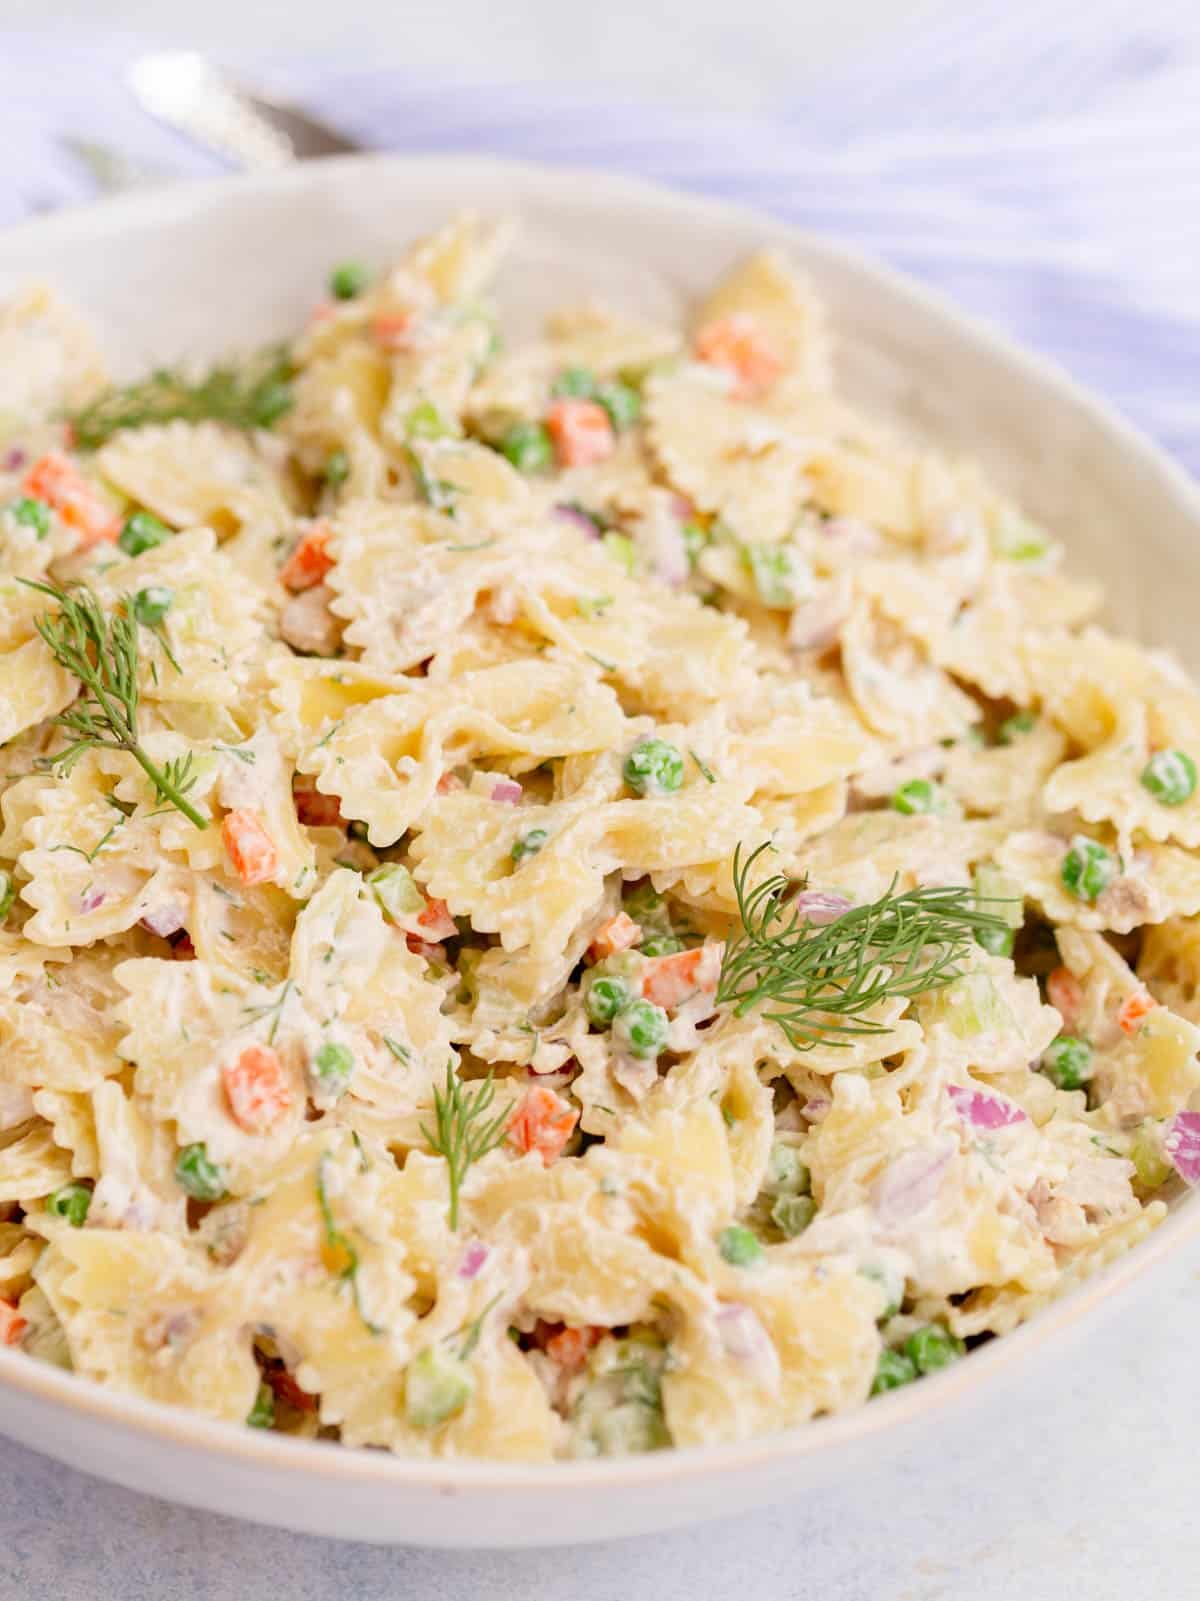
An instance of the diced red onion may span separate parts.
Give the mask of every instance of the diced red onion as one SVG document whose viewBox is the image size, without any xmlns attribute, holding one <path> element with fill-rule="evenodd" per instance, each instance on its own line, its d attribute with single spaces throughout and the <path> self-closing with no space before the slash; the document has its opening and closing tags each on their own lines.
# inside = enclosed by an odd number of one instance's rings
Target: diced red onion
<svg viewBox="0 0 1200 1601">
<path fill-rule="evenodd" d="M 140 920 L 141 926 L 151 933 L 163 938 L 167 938 L 183 929 L 186 922 L 186 907 L 169 904 L 147 912 Z"/>
<path fill-rule="evenodd" d="M 732 1302 L 723 1305 L 716 1315 L 716 1326 L 724 1350 L 737 1361 L 753 1365 L 762 1370 L 764 1378 L 772 1373 L 777 1379 L 779 1370 L 779 1357 L 774 1345 L 754 1310 L 743 1303 Z"/>
<path fill-rule="evenodd" d="M 458 1272 L 458 1276 L 469 1280 L 476 1276 L 488 1258 L 490 1249 L 482 1242 L 473 1240 L 466 1248 Z"/>
<path fill-rule="evenodd" d="M 695 515 L 695 509 L 693 503 L 686 497 L 677 493 L 671 493 L 671 509 L 681 522 L 687 522 Z"/>
<path fill-rule="evenodd" d="M 832 892 L 804 890 L 796 895 L 790 903 L 796 912 L 809 923 L 815 926 L 828 925 L 852 909 L 852 902 L 846 897 Z"/>
<path fill-rule="evenodd" d="M 659 579 L 673 587 L 678 587 L 686 583 L 690 575 L 691 568 L 680 525 L 672 521 L 663 521 L 657 525 L 653 548 L 652 563 L 655 574 Z"/>
<path fill-rule="evenodd" d="M 1200 1184 L 1200 1113 L 1185 1111 L 1175 1114 L 1166 1128 L 1162 1139 L 1163 1150 L 1182 1179 L 1189 1185 Z"/>
<path fill-rule="evenodd" d="M 825 1097 L 813 1096 L 808 1099 L 803 1108 L 803 1116 L 810 1122 L 817 1122 L 823 1119 L 828 1113 L 832 1104 L 831 1100 Z"/>
<path fill-rule="evenodd" d="M 965 1122 L 981 1129 L 993 1130 L 1019 1123 L 1027 1120 L 1025 1112 L 1008 1098 L 986 1091 L 951 1084 L 947 1089 L 956 1112 Z"/>
<path fill-rule="evenodd" d="M 87 914 L 99 908 L 104 902 L 106 898 L 106 893 L 98 888 L 92 887 L 79 897 L 79 909 L 82 914 Z"/>
<path fill-rule="evenodd" d="M 518 805 L 522 799 L 523 791 L 520 782 L 507 778 L 501 778 L 495 782 L 491 791 L 491 799 L 496 802 L 511 805 Z"/>
<path fill-rule="evenodd" d="M 17 471 L 26 465 L 28 460 L 27 452 L 20 447 L 12 447 L 4 455 L 2 465 L 4 471 L 11 472 Z"/>
<path fill-rule="evenodd" d="M 953 1154 L 953 1148 L 948 1145 L 911 1149 L 893 1160 L 874 1183 L 871 1190 L 871 1203 L 881 1223 L 888 1226 L 908 1221 L 927 1207 L 935 1198 Z"/>
<path fill-rule="evenodd" d="M 553 508 L 553 514 L 561 520 L 572 523 L 586 533 L 589 538 L 599 539 L 601 531 L 595 519 L 579 506 L 566 503 L 556 503 Z"/>
</svg>

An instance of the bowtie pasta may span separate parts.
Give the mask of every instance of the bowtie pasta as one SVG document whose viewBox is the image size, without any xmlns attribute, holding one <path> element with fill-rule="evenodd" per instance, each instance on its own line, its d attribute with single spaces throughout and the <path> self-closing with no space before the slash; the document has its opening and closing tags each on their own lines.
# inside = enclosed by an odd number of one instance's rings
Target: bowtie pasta
<svg viewBox="0 0 1200 1601">
<path fill-rule="evenodd" d="M 488 295 L 512 230 L 468 215 L 417 244 L 388 272 L 344 264 L 291 344 L 210 374 L 165 373 L 112 390 L 86 328 L 41 289 L 0 310 L 0 371 L 18 404 L 0 433 L 0 1341 L 109 1385 L 249 1426 L 439 1457 L 573 1458 L 733 1440 L 861 1404 L 1010 1329 L 1155 1227 L 1173 1185 L 1200 1177 L 1200 696 L 1173 662 L 1101 631 L 1096 586 L 1064 574 L 1055 540 L 962 463 L 911 445 L 837 398 L 822 310 L 785 259 L 766 253 L 740 267 L 677 329 L 588 303 L 556 314 L 532 344 L 505 346 Z"/>
</svg>

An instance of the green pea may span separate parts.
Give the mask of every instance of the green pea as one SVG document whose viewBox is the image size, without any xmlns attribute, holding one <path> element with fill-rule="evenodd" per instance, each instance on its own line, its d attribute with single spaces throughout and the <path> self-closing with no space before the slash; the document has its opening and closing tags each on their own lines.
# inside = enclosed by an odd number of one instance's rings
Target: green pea
<svg viewBox="0 0 1200 1601">
<path fill-rule="evenodd" d="M 1181 750 L 1173 749 L 1158 752 L 1151 757 L 1140 775 L 1140 783 L 1160 804 L 1173 807 L 1184 804 L 1195 793 L 1197 782 L 1197 768 L 1191 757 Z"/>
<path fill-rule="evenodd" d="M 630 987 L 619 977 L 597 976 L 593 978 L 588 986 L 584 1004 L 589 1021 L 598 1028 L 606 1028 L 631 1001 Z"/>
<path fill-rule="evenodd" d="M 201 1141 L 182 1148 L 177 1156 L 174 1169 L 176 1181 L 185 1192 L 194 1199 L 202 1201 L 217 1201 L 225 1194 L 225 1181 L 219 1168 L 209 1159 L 205 1145 Z"/>
<path fill-rule="evenodd" d="M 755 1266 L 762 1261 L 764 1249 L 760 1241 L 750 1229 L 740 1224 L 731 1224 L 722 1230 L 717 1237 L 718 1248 L 723 1259 L 729 1264 L 741 1267 Z"/>
<path fill-rule="evenodd" d="M 329 288 L 334 297 L 340 300 L 350 300 L 361 294 L 367 287 L 370 281 L 370 270 L 360 261 L 347 261 L 332 269 L 329 280 Z"/>
<path fill-rule="evenodd" d="M 410 408 L 405 420 L 405 429 L 407 437 L 411 439 L 420 438 L 434 440 L 445 437 L 450 430 L 441 414 L 435 405 L 428 401 L 423 401 Z"/>
<path fill-rule="evenodd" d="M 16 892 L 16 884 L 12 874 L 5 870 L 0 870 L 0 922 L 6 919 L 14 903 Z"/>
<path fill-rule="evenodd" d="M 126 520 L 117 541 L 119 548 L 127 555 L 135 557 L 164 543 L 172 537 L 172 530 L 150 512 L 138 511 L 131 514 Z"/>
<path fill-rule="evenodd" d="M 639 946 L 640 953 L 647 957 L 657 957 L 676 953 L 684 948 L 683 941 L 677 936 L 671 933 L 652 933 L 642 940 Z"/>
<path fill-rule="evenodd" d="M 540 423 L 523 421 L 513 424 L 505 433 L 500 444 L 501 453 L 522 473 L 531 474 L 544 471 L 552 466 L 554 458 L 553 446 L 549 433 Z"/>
<path fill-rule="evenodd" d="M 607 555 L 613 560 L 631 577 L 635 574 L 637 566 L 637 556 L 635 542 L 626 534 L 610 529 L 602 535 L 601 544 Z"/>
<path fill-rule="evenodd" d="M 50 509 L 43 501 L 27 496 L 21 496 L 10 503 L 7 509 L 15 521 L 20 525 L 31 529 L 39 540 L 45 538 L 50 529 Z"/>
<path fill-rule="evenodd" d="M 1086 836 L 1076 835 L 1071 841 L 1060 868 L 1061 881 L 1068 892 L 1077 899 L 1093 903 L 1117 875 L 1120 863 L 1117 857 L 1102 845 Z"/>
<path fill-rule="evenodd" d="M 627 756 L 623 768 L 624 781 L 629 788 L 641 796 L 673 793 L 681 787 L 684 775 L 684 759 L 678 748 L 665 740 L 656 737 L 641 740 Z"/>
<path fill-rule="evenodd" d="M 335 450 L 327 457 L 322 472 L 323 481 L 330 487 L 339 487 L 346 482 L 350 473 L 350 463 L 347 453 L 342 450 Z"/>
<path fill-rule="evenodd" d="M 133 614 L 136 621 L 143 626 L 152 627 L 157 626 L 163 619 L 173 604 L 174 594 L 173 590 L 167 586 L 155 585 L 141 589 L 135 594 L 133 602 Z"/>
<path fill-rule="evenodd" d="M 469 1369 L 459 1358 L 437 1346 L 430 1346 L 418 1354 L 409 1364 L 405 1378 L 405 1408 L 407 1420 L 411 1426 L 425 1428 L 433 1427 L 462 1412 L 473 1392 L 474 1381 Z"/>
<path fill-rule="evenodd" d="M 1070 1035 L 1060 1035 L 1043 1052 L 1040 1061 L 1040 1069 L 1059 1089 L 1071 1091 L 1080 1089 L 1092 1075 L 1092 1048 L 1086 1040 Z"/>
<path fill-rule="evenodd" d="M 605 409 L 615 433 L 620 433 L 634 426 L 639 420 L 641 413 L 641 398 L 636 389 L 619 382 L 612 382 L 597 386 L 594 399 Z"/>
<path fill-rule="evenodd" d="M 911 1359 L 901 1351 L 892 1349 L 885 1349 L 880 1355 L 870 1393 L 873 1396 L 904 1386 L 917 1378 L 917 1370 Z"/>
<path fill-rule="evenodd" d="M 250 1427 L 262 1429 L 271 1429 L 275 1421 L 275 1396 L 270 1386 L 264 1382 L 259 1385 L 254 1402 L 245 1419 L 246 1424 Z"/>
<path fill-rule="evenodd" d="M 890 804 L 893 810 L 905 815 L 916 815 L 932 813 L 942 808 L 942 793 L 939 787 L 929 780 L 917 778 L 900 785 L 892 795 Z"/>
<path fill-rule="evenodd" d="M 997 740 L 1002 745 L 1010 745 L 1021 735 L 1031 732 L 1037 724 L 1036 716 L 1030 710 L 1023 710 L 1003 720 L 997 729 Z"/>
<path fill-rule="evenodd" d="M 804 1231 L 812 1221 L 817 1211 L 816 1201 L 809 1195 L 781 1195 L 774 1202 L 769 1216 L 786 1238 L 794 1238 Z"/>
<path fill-rule="evenodd" d="M 256 427 L 269 428 L 293 407 L 294 395 L 290 383 L 281 379 L 263 384 L 254 396 L 252 407 L 252 416 Z"/>
<path fill-rule="evenodd" d="M 666 1011 L 646 999 L 633 999 L 618 1015 L 613 1022 L 613 1038 L 615 1043 L 637 1059 L 655 1059 L 665 1047 L 669 1031 L 669 1022 Z"/>
<path fill-rule="evenodd" d="M 528 857 L 536 854 L 543 848 L 549 837 L 548 830 L 539 827 L 530 830 L 515 840 L 511 848 L 512 861 L 518 863 Z"/>
<path fill-rule="evenodd" d="M 590 369 L 583 367 L 572 367 L 561 370 L 552 387 L 552 394 L 557 397 L 589 399 L 596 393 L 596 377 Z"/>
<path fill-rule="evenodd" d="M 425 899 L 407 868 L 397 863 L 384 863 L 366 876 L 366 881 L 381 909 L 392 922 L 398 923 L 424 909 Z"/>
<path fill-rule="evenodd" d="M 82 1227 L 88 1215 L 93 1193 L 82 1183 L 68 1183 L 53 1192 L 47 1199 L 47 1210 L 53 1215 L 64 1219 L 74 1228 Z"/>
<path fill-rule="evenodd" d="M 337 1095 L 342 1093 L 354 1069 L 354 1056 L 346 1045 L 339 1042 L 327 1041 L 320 1046 L 313 1060 L 314 1073 L 322 1088 L 327 1092 Z"/>
<path fill-rule="evenodd" d="M 921 1375 L 925 1375 L 948 1366 L 962 1356 L 965 1349 L 963 1342 L 938 1325 L 931 1324 L 912 1332 L 904 1342 L 903 1351 Z"/>
</svg>

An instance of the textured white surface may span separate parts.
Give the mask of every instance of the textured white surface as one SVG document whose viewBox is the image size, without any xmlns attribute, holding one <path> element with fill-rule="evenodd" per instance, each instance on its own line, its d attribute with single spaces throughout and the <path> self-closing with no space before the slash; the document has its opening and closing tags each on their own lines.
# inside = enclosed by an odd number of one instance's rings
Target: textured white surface
<svg viewBox="0 0 1200 1601">
<path fill-rule="evenodd" d="M 5 1442 L 0 1448 L 0 1601 L 53 1597 L 58 1601 L 247 1601 L 411 1598 L 415 1601 L 605 1601 L 618 1597 L 681 1601 L 734 1594 L 747 1600 L 1054 1601 L 1071 1594 L 1106 1601 L 1158 1594 L 1189 1596 L 1200 1559 L 1200 1522 L 1195 1515 L 1195 1422 L 1200 1404 L 1195 1332 L 1200 1322 L 1200 1256 L 1165 1266 L 1074 1345 L 1037 1361 L 988 1406 L 959 1418 L 937 1467 L 905 1460 L 750 1519 L 675 1536 L 543 1555 L 402 1552 L 312 1540 L 177 1509 L 84 1478 Z M 477 73 L 571 76 L 582 58 L 592 72 L 695 103 L 703 98 L 745 111 L 843 55 L 878 22 L 898 29 L 925 5 L 916 0 L 843 0 L 835 7 L 742 0 L 736 28 L 715 0 L 693 4 L 684 27 L 677 7 L 614 4 L 593 13 L 590 35 L 579 10 L 532 0 L 496 8 L 491 0 L 344 3 L 333 9 L 325 0 L 210 0 L 199 10 L 191 0 L 0 0 L 0 21 L 51 26 L 58 20 L 110 21 L 168 39 L 267 48 L 283 40 L 293 50 L 335 41 L 339 47 L 434 67 L 458 61 Z M 486 35 L 483 18 L 504 15 Z"/>
</svg>

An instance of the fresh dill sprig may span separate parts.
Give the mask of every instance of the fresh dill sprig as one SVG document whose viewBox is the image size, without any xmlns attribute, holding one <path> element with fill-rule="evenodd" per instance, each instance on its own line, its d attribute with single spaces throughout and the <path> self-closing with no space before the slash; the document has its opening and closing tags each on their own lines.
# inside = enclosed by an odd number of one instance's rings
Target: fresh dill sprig
<svg viewBox="0 0 1200 1601">
<path fill-rule="evenodd" d="M 214 420 L 242 430 L 269 427 L 291 407 L 293 364 L 287 346 L 276 345 L 259 352 L 240 364 L 221 364 L 201 375 L 190 375 L 182 369 L 161 368 L 127 386 L 108 390 L 70 417 L 76 441 L 81 449 L 95 450 L 120 430 L 179 420 L 192 422 Z"/>
<path fill-rule="evenodd" d="M 490 1118 L 485 1117 L 494 1100 L 495 1086 L 491 1073 L 473 1089 L 465 1089 L 448 1061 L 444 1090 L 434 1089 L 435 1130 L 431 1131 L 422 1124 L 421 1131 L 433 1152 L 444 1157 L 448 1166 L 450 1196 L 449 1219 L 451 1230 L 457 1229 L 460 1190 L 469 1168 L 504 1140 L 509 1113 L 505 1107 Z"/>
<path fill-rule="evenodd" d="M 316 1177 L 316 1192 L 324 1233 L 322 1254 L 325 1266 L 341 1282 L 348 1282 L 357 1312 L 368 1332 L 377 1337 L 387 1331 L 368 1317 L 362 1305 L 358 1280 L 359 1258 L 357 1251 L 338 1226 L 329 1200 L 325 1174 L 327 1165 L 331 1159 L 328 1153 L 324 1153 L 318 1163 Z"/>
<path fill-rule="evenodd" d="M 979 932 L 1006 929 L 1004 917 L 983 910 L 972 888 L 932 887 L 898 893 L 894 882 L 879 900 L 850 909 L 826 924 L 813 924 L 789 897 L 794 886 L 782 872 L 751 885 L 752 866 L 769 846 L 762 845 L 743 860 L 740 846 L 734 856 L 734 882 L 742 928 L 727 945 L 716 996 L 717 1003 L 733 1003 L 737 1017 L 761 1007 L 763 1017 L 776 1023 L 794 1048 L 805 1051 L 820 1043 L 845 1044 L 847 1036 L 885 1033 L 887 1026 L 864 1015 L 882 1001 L 914 997 L 956 980 Z"/>
<path fill-rule="evenodd" d="M 87 750 L 105 748 L 125 750 L 133 756 L 150 780 L 158 796 L 173 805 L 199 829 L 208 828 L 208 820 L 187 801 L 186 794 L 197 781 L 191 752 L 159 767 L 145 753 L 138 736 L 139 682 L 139 626 L 127 601 L 108 613 L 95 593 L 85 586 L 71 593 L 49 582 L 20 580 L 56 600 L 59 609 L 36 618 L 36 629 L 60 667 L 79 680 L 84 694 L 53 722 L 75 736 L 73 743 L 49 761 L 54 770 L 64 777 Z"/>
</svg>

